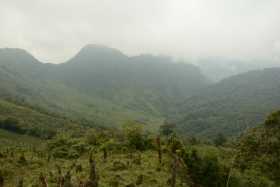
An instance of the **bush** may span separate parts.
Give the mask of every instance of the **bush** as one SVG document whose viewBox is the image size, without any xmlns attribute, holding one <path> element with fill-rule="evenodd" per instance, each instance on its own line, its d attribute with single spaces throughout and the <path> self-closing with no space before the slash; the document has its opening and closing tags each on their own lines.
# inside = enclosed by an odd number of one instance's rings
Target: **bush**
<svg viewBox="0 0 280 187">
<path fill-rule="evenodd" d="M 5 130 L 19 134 L 25 134 L 36 137 L 47 139 L 49 139 L 55 136 L 56 135 L 56 131 L 51 129 L 41 129 L 36 127 L 28 128 L 23 128 L 19 125 L 19 121 L 18 120 L 14 118 L 8 117 L 8 118 L 2 121 L 0 121 L 0 128 L 4 129 Z"/>
<path fill-rule="evenodd" d="M 148 136 L 146 133 L 145 135 L 143 129 L 141 125 L 142 124 L 130 123 L 125 126 L 124 128 L 124 132 L 126 139 L 128 148 L 142 151 L 151 147 L 152 147 L 152 140 L 148 138 Z"/>
<path fill-rule="evenodd" d="M 226 183 L 227 175 L 228 171 L 221 167 L 221 165 L 218 161 L 217 157 L 216 157 L 212 155 L 208 155 L 203 157 L 199 155 L 197 151 L 194 149 L 189 153 L 185 153 L 183 157 L 184 161 L 188 167 L 191 178 L 195 184 L 197 184 L 206 187 L 224 187 Z"/>
<path fill-rule="evenodd" d="M 24 130 L 19 126 L 19 122 L 18 120 L 14 118 L 8 117 L 8 118 L 0 122 L 0 128 L 10 131 L 17 133 L 24 133 Z"/>
<path fill-rule="evenodd" d="M 168 144 L 169 148 L 172 153 L 176 153 L 177 151 L 181 151 L 183 149 L 183 145 L 181 141 L 174 132 L 168 139 Z"/>
<path fill-rule="evenodd" d="M 84 152 L 88 151 L 89 147 L 79 139 L 73 139 L 67 136 L 63 135 L 61 136 L 59 136 L 49 141 L 47 145 L 48 150 L 52 155 L 52 156 L 56 158 L 75 159 L 80 157 Z"/>
<path fill-rule="evenodd" d="M 217 146 L 221 146 L 225 144 L 227 140 L 225 136 L 223 134 L 219 133 L 214 140 L 214 144 Z"/>
<path fill-rule="evenodd" d="M 160 134 L 166 136 L 168 136 L 174 133 L 174 130 L 176 126 L 172 124 L 170 124 L 166 122 L 164 124 L 160 126 Z"/>
<path fill-rule="evenodd" d="M 275 183 L 267 178 L 263 176 L 263 174 L 256 171 L 258 170 L 246 170 L 246 171 L 242 173 L 237 170 L 232 171 L 232 175 L 229 181 L 229 186 L 240 187 L 246 186 L 247 187 L 276 187 Z"/>
</svg>

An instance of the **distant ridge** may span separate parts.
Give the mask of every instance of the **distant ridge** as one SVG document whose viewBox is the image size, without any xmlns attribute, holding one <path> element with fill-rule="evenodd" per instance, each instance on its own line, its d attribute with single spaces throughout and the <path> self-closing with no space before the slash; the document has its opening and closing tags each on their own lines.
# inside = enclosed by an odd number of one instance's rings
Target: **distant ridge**
<svg viewBox="0 0 280 187">
<path fill-rule="evenodd" d="M 174 120 L 177 125 L 179 131 L 191 135 L 196 135 L 202 137 L 214 137 L 219 133 L 223 133 L 227 135 L 237 135 L 239 134 L 248 128 L 254 127 L 259 124 L 265 119 L 266 115 L 275 110 L 279 110 L 280 106 L 280 68 L 267 68 L 267 69 L 252 71 L 238 75 L 233 76 L 225 79 L 216 84 L 210 86 L 204 89 L 197 95 L 189 98 L 183 103 L 177 112 L 178 116 Z"/>
<path fill-rule="evenodd" d="M 169 58 L 164 58 L 150 55 L 133 57 L 128 57 L 118 50 L 104 46 L 90 44 L 82 48 L 75 56 L 65 63 L 55 65 L 51 64 L 42 63 L 25 51 L 10 49 L 0 50 L 0 97 L 9 97 L 23 100 L 29 104 L 39 106 L 47 110 L 75 118 L 82 118 L 106 126 L 114 126 L 119 125 L 128 120 L 144 119 L 148 122 L 158 123 L 163 120 L 169 111 L 176 107 L 177 103 L 196 93 L 210 82 L 201 74 L 199 68 L 191 64 L 175 63 Z"/>
</svg>

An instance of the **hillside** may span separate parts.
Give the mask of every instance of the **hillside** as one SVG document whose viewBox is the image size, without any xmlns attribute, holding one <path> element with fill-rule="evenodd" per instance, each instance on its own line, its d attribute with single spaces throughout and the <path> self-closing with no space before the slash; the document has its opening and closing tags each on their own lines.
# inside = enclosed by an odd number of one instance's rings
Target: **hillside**
<svg viewBox="0 0 280 187">
<path fill-rule="evenodd" d="M 22 103 L 17 103 L 10 101 L 0 99 L 0 124 L 1 136 L 3 139 L 9 139 L 8 136 L 2 136 L 2 134 L 12 133 L 10 137 L 15 136 L 12 134 L 23 135 L 27 135 L 33 137 L 47 139 L 55 136 L 58 132 L 63 131 L 78 131 L 84 128 L 81 124 L 57 115 L 49 113 L 38 108 L 34 108 Z"/>
<path fill-rule="evenodd" d="M 208 83 L 197 67 L 189 64 L 175 63 L 169 58 L 146 55 L 131 57 L 126 56 L 118 50 L 94 45 L 88 45 L 69 61 L 54 68 L 52 77 L 63 81 L 66 85 L 76 89 L 88 95 L 93 95 L 109 101 L 130 110 L 139 110 L 143 112 L 155 114 L 162 114 L 164 110 L 173 104 L 194 94 Z"/>
<path fill-rule="evenodd" d="M 280 108 L 280 68 L 271 68 L 257 71 L 253 71 L 228 78 L 201 91 L 201 93 L 186 100 L 181 106 L 173 119 L 177 125 L 178 131 L 191 135 L 196 135 L 202 137 L 208 137 L 212 138 L 219 133 L 222 133 L 228 135 L 237 135 L 246 129 L 255 126 L 263 121 L 268 113 Z"/>
<path fill-rule="evenodd" d="M 279 110 L 270 114 L 267 118 L 263 124 L 256 128 L 251 129 L 243 135 L 240 139 L 238 146 L 238 150 L 236 153 L 236 159 L 233 167 L 239 168 L 245 173 L 251 173 L 247 171 L 253 172 L 258 175 L 264 180 L 271 181 L 269 186 L 280 186 L 279 171 L 279 159 L 280 153 L 279 149 L 280 141 L 280 112 Z M 264 182 L 262 185 L 266 186 Z"/>
<path fill-rule="evenodd" d="M 247 133 L 239 140 L 216 146 L 197 141 L 182 139 L 173 134 L 167 136 L 163 135 L 150 134 L 144 131 L 139 124 L 133 123 L 122 130 L 110 129 L 96 129 L 92 128 L 83 133 L 61 131 L 58 135 L 47 140 L 40 139 L 27 135 L 21 135 L 0 129 L 0 175 L 0 184 L 5 187 L 24 186 L 95 186 L 108 187 L 129 186 L 190 187 L 194 186 L 213 187 L 233 186 L 238 187 L 279 187 L 279 111 L 270 115 L 265 122 L 265 125 L 254 129 Z M 7 101 L 1 101 L 1 110 L 11 107 L 15 111 L 12 116 L 19 115 L 21 120 L 30 120 L 31 115 L 36 120 L 41 119 L 40 124 L 49 119 L 45 114 L 41 114 L 23 106 L 18 106 Z M 25 110 L 31 113 L 26 118 Z"/>
<path fill-rule="evenodd" d="M 21 100 L 32 105 L 38 106 L 47 110 L 76 119 L 84 118 L 104 126 L 114 126 L 122 123 L 128 120 L 140 120 L 146 123 L 159 123 L 168 112 L 175 106 L 177 102 L 194 94 L 200 89 L 209 83 L 200 72 L 198 68 L 192 65 L 180 63 L 175 63 L 171 59 L 149 55 L 133 57 L 128 57 L 117 50 L 102 46 L 92 45 L 86 45 L 80 52 L 67 62 L 58 65 L 41 63 L 25 51 L 18 49 L 4 49 L 0 50 L 0 85 L 1 91 L 0 96 L 3 98 L 11 98 Z"/>
</svg>

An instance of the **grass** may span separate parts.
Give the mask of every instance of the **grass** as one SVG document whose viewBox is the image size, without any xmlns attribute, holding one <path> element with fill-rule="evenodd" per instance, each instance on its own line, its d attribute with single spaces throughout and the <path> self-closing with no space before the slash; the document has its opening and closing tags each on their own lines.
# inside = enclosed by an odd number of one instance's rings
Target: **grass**
<svg viewBox="0 0 280 187">
<path fill-rule="evenodd" d="M 148 187 L 163 187 L 168 186 L 167 181 L 170 177 L 170 171 L 169 167 L 170 159 L 166 154 L 163 158 L 163 163 L 166 164 L 159 165 L 157 158 L 157 153 L 154 151 L 146 151 L 141 153 L 141 161 L 139 162 L 139 153 L 134 153 L 130 154 L 126 153 L 118 153 L 110 154 L 105 162 L 102 155 L 100 152 L 94 155 L 97 165 L 97 170 L 99 178 L 99 187 L 115 186 L 117 182 L 120 186 L 128 186 L 136 183 L 139 178 L 143 177 L 143 182 L 137 186 Z M 16 186 L 18 180 L 22 177 L 26 186 L 31 186 L 37 184 L 39 176 L 41 172 L 45 174 L 50 185 L 50 187 L 55 186 L 55 178 L 57 175 L 56 165 L 59 165 L 62 169 L 62 173 L 65 174 L 73 164 L 82 166 L 82 171 L 77 173 L 75 167 L 71 170 L 73 184 L 77 184 L 81 180 L 87 180 L 89 173 L 89 165 L 88 161 L 89 155 L 85 154 L 80 158 L 76 160 L 56 159 L 51 159 L 49 162 L 44 156 L 43 158 L 36 156 L 33 152 L 25 152 L 26 164 L 20 164 L 19 161 L 20 154 L 18 154 L 13 157 L 5 158 L 0 159 L 0 163 L 3 171 L 9 176 L 6 182 L 6 187 L 12 187 Z"/>
</svg>

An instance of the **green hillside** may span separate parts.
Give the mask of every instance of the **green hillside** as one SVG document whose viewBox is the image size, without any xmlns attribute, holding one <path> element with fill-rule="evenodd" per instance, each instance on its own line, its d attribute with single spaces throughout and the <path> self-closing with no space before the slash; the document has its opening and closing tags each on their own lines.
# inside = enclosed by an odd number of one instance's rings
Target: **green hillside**
<svg viewBox="0 0 280 187">
<path fill-rule="evenodd" d="M 82 118 L 93 122 L 102 126 L 116 126 L 121 124 L 128 120 L 139 120 L 149 124 L 153 123 L 158 124 L 171 109 L 173 109 L 177 102 L 188 97 L 196 92 L 201 88 L 208 84 L 208 82 L 195 66 L 181 63 L 174 63 L 171 59 L 167 58 L 151 56 L 128 57 L 117 50 L 101 46 L 92 45 L 88 45 L 81 50 L 77 55 L 67 62 L 59 65 L 41 63 L 25 51 L 18 49 L 4 49 L 0 50 L 0 87 L 1 91 L 0 96 L 3 98 L 10 98 L 23 101 L 31 105 L 78 120 Z"/>
<path fill-rule="evenodd" d="M 228 78 L 201 91 L 201 93 L 186 100 L 184 102 L 179 108 L 174 118 L 170 118 L 177 126 L 178 130 L 184 134 L 195 135 L 202 137 L 212 138 L 221 133 L 228 135 L 238 135 L 247 128 L 254 127 L 262 122 L 267 114 L 280 108 L 280 68 L 272 68 L 258 71 L 253 71 Z"/>
<path fill-rule="evenodd" d="M 77 89 L 84 94 L 96 96 L 123 107 L 125 109 L 143 112 L 148 114 L 161 115 L 170 107 L 174 106 L 175 103 L 192 95 L 209 83 L 200 72 L 198 68 L 192 65 L 188 64 L 171 62 L 173 61 L 167 57 L 158 57 L 150 55 L 145 55 L 133 57 L 126 56 L 119 51 L 115 49 L 94 45 L 89 45 L 85 47 L 75 56 L 71 60 L 52 69 L 52 76 L 57 80 L 61 80 L 69 87 Z"/>
<path fill-rule="evenodd" d="M 279 116 L 280 112 L 272 113 L 266 120 L 264 125 L 246 132 L 240 140 L 232 141 L 228 138 L 221 141 L 215 141 L 216 145 L 196 139 L 181 137 L 173 133 L 151 133 L 144 130 L 145 125 L 135 122 L 128 123 L 123 129 L 91 128 L 58 115 L 49 113 L 39 108 L 35 108 L 22 103 L 5 100 L 0 100 L 0 184 L 5 187 L 24 186 L 62 186 L 66 187 L 83 185 L 91 187 L 99 186 L 104 187 L 111 186 L 116 187 L 121 186 L 170 187 L 190 187 L 194 186 L 209 187 L 223 187 L 227 185 L 237 187 L 275 187 L 279 186 Z"/>
<path fill-rule="evenodd" d="M 23 135 L 17 135 L 0 129 L 0 184 L 5 187 L 24 186 L 62 186 L 66 187 L 73 186 L 105 187 L 109 186 L 116 187 L 120 186 L 165 187 L 191 187 L 195 186 L 206 187 L 222 187 L 226 186 L 243 187 L 279 187 L 279 112 L 275 112 L 268 117 L 263 126 L 254 129 L 244 134 L 241 139 L 234 142 L 228 140 L 219 145 L 212 145 L 198 140 L 181 138 L 174 134 L 155 136 L 144 131 L 139 124 L 132 123 L 122 130 L 104 129 L 90 129 L 85 133 L 80 134 L 72 133 L 61 133 L 49 140 L 45 140 Z"/>
<path fill-rule="evenodd" d="M 252 170 L 259 175 L 264 175 L 263 179 L 268 179 L 275 182 L 279 187 L 280 181 L 279 175 L 280 161 L 279 159 L 280 157 L 280 111 L 276 111 L 269 115 L 263 124 L 257 128 L 250 129 L 249 131 L 242 136 L 239 145 L 239 150 L 237 153 L 235 166 L 242 169 L 245 172 Z"/>
<path fill-rule="evenodd" d="M 50 138 L 56 135 L 57 132 L 68 130 L 78 130 L 84 128 L 81 124 L 72 121 L 60 116 L 48 113 L 42 110 L 33 108 L 24 104 L 15 103 L 10 101 L 0 100 L 0 128 L 3 133 L 3 130 L 21 135 L 28 135 L 33 137 L 42 138 Z"/>
</svg>

